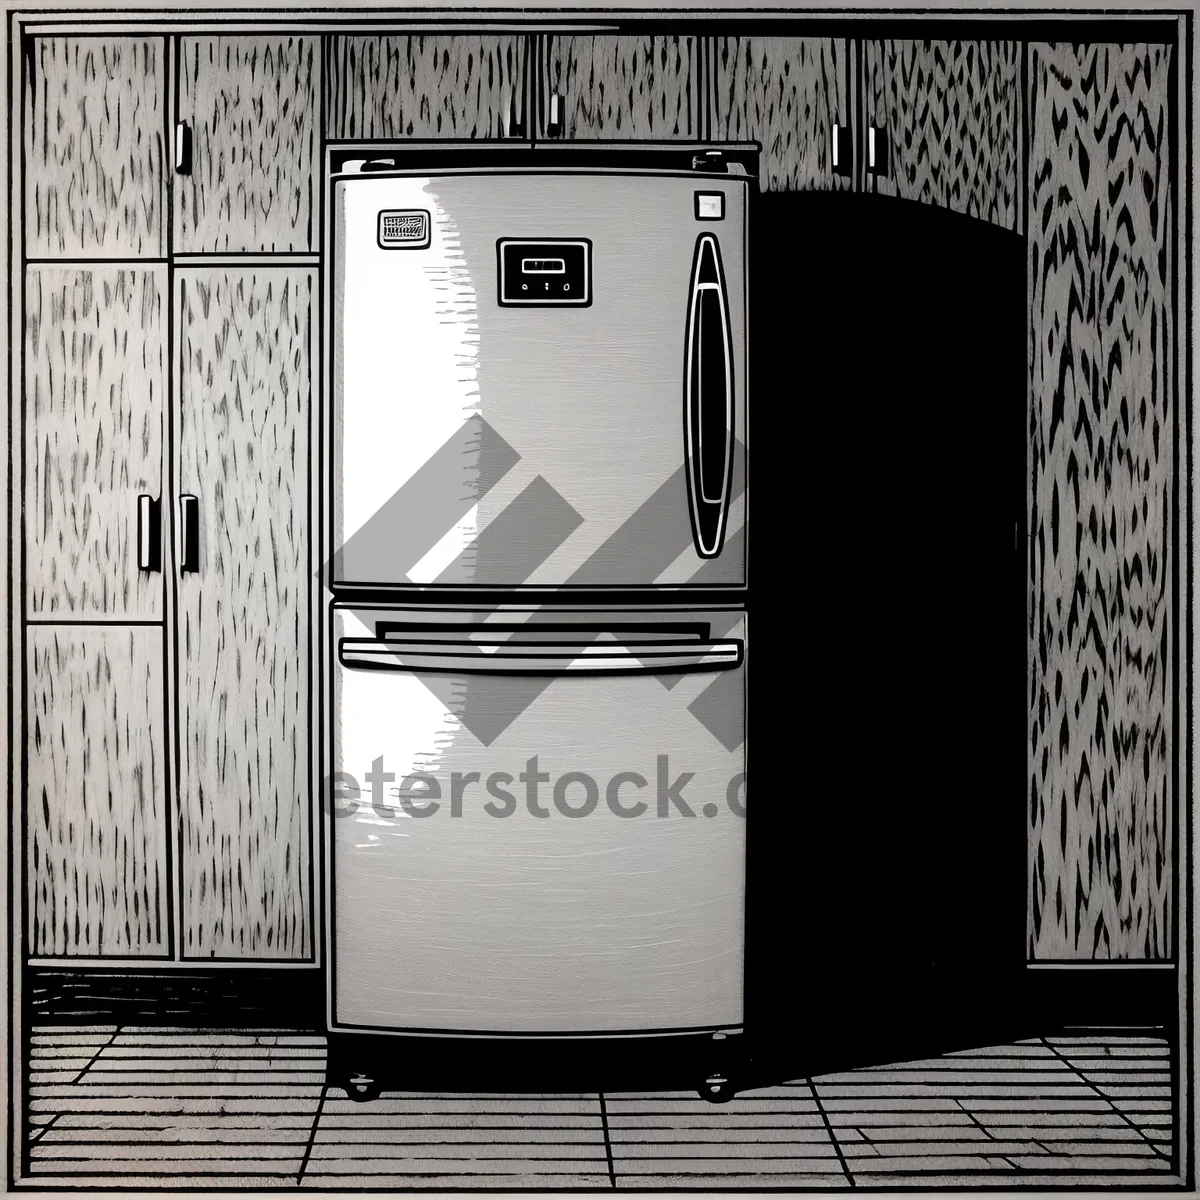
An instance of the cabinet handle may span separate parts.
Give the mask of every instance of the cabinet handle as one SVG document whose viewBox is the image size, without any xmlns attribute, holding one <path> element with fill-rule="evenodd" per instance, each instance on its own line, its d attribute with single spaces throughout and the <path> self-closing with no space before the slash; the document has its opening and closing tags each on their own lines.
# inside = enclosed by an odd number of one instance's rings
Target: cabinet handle
<svg viewBox="0 0 1200 1200">
<path fill-rule="evenodd" d="M 192 171 L 192 139 L 190 125 L 187 121 L 181 121 L 176 123 L 175 132 L 175 173 L 182 175 L 190 175 Z"/>
<path fill-rule="evenodd" d="M 556 138 L 562 136 L 561 111 L 563 98 L 556 92 L 552 92 L 550 96 L 546 134 L 548 138 Z"/>
<path fill-rule="evenodd" d="M 140 494 L 137 499 L 137 551 L 138 569 L 142 571 L 157 571 L 161 569 L 160 560 L 160 535 L 159 502 L 153 497 L 147 494 Z"/>
<path fill-rule="evenodd" d="M 506 120 L 506 131 L 508 137 L 524 137 L 524 125 L 518 112 L 518 96 L 515 88 L 510 94 Z"/>
<path fill-rule="evenodd" d="M 198 498 L 194 495 L 180 495 L 180 572 L 197 572 L 199 568 L 199 517 Z"/>
<path fill-rule="evenodd" d="M 844 177 L 849 177 L 853 175 L 853 169 L 854 147 L 851 127 L 834 122 L 832 126 L 831 155 L 831 165 L 833 174 Z"/>
</svg>

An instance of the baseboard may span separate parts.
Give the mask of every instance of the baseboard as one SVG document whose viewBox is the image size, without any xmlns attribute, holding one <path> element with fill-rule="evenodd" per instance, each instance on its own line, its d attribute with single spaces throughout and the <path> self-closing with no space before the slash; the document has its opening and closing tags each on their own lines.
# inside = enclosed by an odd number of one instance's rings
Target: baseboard
<svg viewBox="0 0 1200 1200">
<path fill-rule="evenodd" d="M 287 968 L 256 966 L 238 967 L 132 969 L 29 967 L 25 973 L 26 1012 L 31 1023 L 114 1023 L 232 1027 L 325 1028 L 325 975 L 320 967 Z M 1156 1028 L 1173 1031 L 1178 1021 L 1178 985 L 1176 969 L 1129 966 L 1087 966 L 1026 969 L 1022 977 L 1023 995 L 1005 997 L 1005 1025 L 1028 1036 L 1045 1036 L 1079 1027 L 1091 1029 Z M 985 996 L 976 1001 L 986 1009 Z M 863 998 L 877 1004 L 878 996 Z M 985 1036 L 986 1022 L 978 1033 Z"/>
<path fill-rule="evenodd" d="M 234 1028 L 259 1027 L 295 1030 L 325 1029 L 324 971 L 319 967 L 252 967 L 227 967 L 134 969 L 26 967 L 23 978 L 28 1024 L 130 1024 Z"/>
<path fill-rule="evenodd" d="M 1173 965 L 1122 963 L 1060 964 L 1027 967 L 1024 976 L 1024 1010 L 1040 1025 L 1039 1035 L 1068 1031 L 1073 1027 L 1118 1031 L 1125 1028 L 1162 1028 L 1172 1035 L 1179 1022 L 1178 971 Z"/>
</svg>

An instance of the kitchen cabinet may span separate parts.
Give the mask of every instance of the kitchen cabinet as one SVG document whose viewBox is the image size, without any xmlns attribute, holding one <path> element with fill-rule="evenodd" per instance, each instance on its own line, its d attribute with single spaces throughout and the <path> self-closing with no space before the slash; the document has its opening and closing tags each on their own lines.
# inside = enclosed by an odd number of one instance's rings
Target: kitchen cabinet
<svg viewBox="0 0 1200 1200">
<path fill-rule="evenodd" d="M 118 938 L 110 921 L 59 937 L 77 881 L 65 872 L 42 874 L 37 953 L 312 956 L 308 778 L 292 760 L 285 713 L 298 744 L 308 739 L 308 701 L 292 689 L 306 672 L 307 618 L 291 578 L 307 560 L 307 441 L 315 320 L 309 272 L 292 267 L 211 273 L 176 262 L 173 301 L 165 261 L 178 254 L 278 253 L 320 255 L 320 139 L 761 141 L 761 186 L 767 190 L 864 190 L 949 208 L 1030 238 L 1029 579 L 1028 954 L 1035 959 L 1170 959 L 1178 936 L 1171 908 L 1178 814 L 1171 805 L 1178 576 L 1172 517 L 1178 480 L 1175 275 L 1168 101 L 1180 64 L 1167 46 L 904 38 L 810 36 L 733 20 L 694 31 L 369 33 L 62 34 L 23 36 L 11 98 L 21 105 L 19 248 L 32 260 L 13 299 L 24 306 L 16 504 L 23 514 L 23 570 L 15 582 L 28 619 L 24 662 L 55 621 L 76 622 L 63 671 L 83 679 L 118 640 L 164 632 L 180 661 L 154 665 L 181 711 L 155 717 L 154 757 L 182 759 L 191 773 L 153 815 L 170 832 L 136 841 L 137 871 L 196 889 L 164 893 L 191 944 L 137 927 Z M 137 569 L 138 496 L 161 498 L 162 574 Z M 200 572 L 178 574 L 178 492 L 200 497 Z M 170 134 L 177 116 L 192 128 L 190 174 L 174 174 Z M 890 164 L 874 176 L 864 161 L 868 127 L 887 130 Z M 833 124 L 852 131 L 849 173 L 833 168 Z M 249 746 L 269 746 L 271 782 L 253 775 Z M 184 838 L 207 873 L 180 871 L 177 837 Z M 78 813 L 47 792 L 63 839 Z M 190 750 L 167 739 L 176 717 L 196 738 Z M 118 804 L 103 852 L 130 826 Z M 253 898 L 237 891 L 253 872 L 267 881 Z M 175 370 L 175 415 L 167 422 L 168 370 Z M 71 778 L 99 779 L 94 758 Z M 176 304 L 173 347 L 167 341 L 169 304 Z M 290 640 L 288 669 L 274 648 Z M 30 822 L 43 798 L 28 792 Z"/>
<path fill-rule="evenodd" d="M 28 257 L 162 257 L 165 253 L 165 41 L 156 37 L 33 37 L 24 55 L 26 112 L 24 126 L 24 244 Z"/>
<path fill-rule="evenodd" d="M 26 610 L 30 617 L 121 620 L 161 618 L 165 602 L 162 571 L 139 569 L 139 496 L 147 495 L 156 503 L 149 516 L 154 528 L 142 532 L 161 546 L 162 524 L 158 502 L 162 494 L 164 397 L 166 392 L 166 270 L 162 267 L 60 267 L 45 265 L 27 269 L 25 297 L 25 498 Z"/>
<path fill-rule="evenodd" d="M 702 137 L 701 54 L 705 39 L 687 36 L 583 35 L 541 34 L 537 39 L 538 138 L 701 141 Z"/>
<path fill-rule="evenodd" d="M 421 34 L 378 36 L 344 35 L 328 39 L 326 134 L 330 139 L 388 140 L 393 139 L 494 139 L 529 135 L 526 113 L 526 77 L 527 37 L 516 34 Z"/>
<path fill-rule="evenodd" d="M 191 126 L 191 170 L 174 176 L 174 252 L 179 253 L 230 252 L 306 252 L 318 249 L 320 171 L 318 130 L 320 39 L 282 34 L 267 36 L 222 36 L 182 37 L 179 41 L 179 119 Z"/>
<path fill-rule="evenodd" d="M 1028 270 L 1031 291 L 1029 453 L 1029 777 L 1028 949 L 1031 959 L 1165 959 L 1173 956 L 1172 875 L 1175 853 L 1171 785 L 1173 745 L 1174 589 L 1171 519 L 1176 427 L 1172 298 L 1173 211 L 1168 113 L 1171 46 L 1073 44 L 1029 46 Z"/>
<path fill-rule="evenodd" d="M 853 184 L 853 175 L 840 175 L 834 168 L 832 125 L 855 128 L 852 100 L 857 84 L 851 42 L 846 38 L 754 37 L 715 37 L 711 140 L 761 142 L 760 185 L 763 190 L 849 190 Z"/>
<path fill-rule="evenodd" d="M 1021 46 L 1018 42 L 932 41 L 866 41 L 862 44 L 866 103 L 862 137 L 868 137 L 868 127 L 886 131 L 889 160 L 881 174 L 864 173 L 865 190 L 947 207 L 1019 231 L 1021 208 Z"/>
<path fill-rule="evenodd" d="M 163 641 L 162 626 L 39 626 L 26 628 L 27 698 L 27 858 L 26 927 L 28 952 L 35 956 L 162 956 L 169 953 L 171 925 L 167 833 Z"/>
<path fill-rule="evenodd" d="M 317 273 L 305 268 L 212 268 L 180 269 L 176 281 L 178 471 L 180 494 L 196 496 L 198 556 L 177 575 L 177 616 L 182 955 L 186 958 L 306 959 L 312 957 L 309 683 L 310 596 L 308 470 L 312 411 Z"/>
</svg>

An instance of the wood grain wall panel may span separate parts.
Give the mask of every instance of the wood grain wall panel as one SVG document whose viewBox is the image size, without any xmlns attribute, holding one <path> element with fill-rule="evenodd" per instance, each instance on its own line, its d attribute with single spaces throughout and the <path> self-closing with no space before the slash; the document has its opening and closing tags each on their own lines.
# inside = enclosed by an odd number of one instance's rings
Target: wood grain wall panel
<svg viewBox="0 0 1200 1200">
<path fill-rule="evenodd" d="M 316 272 L 291 268 L 181 269 L 177 276 L 179 488 L 199 497 L 200 555 L 198 571 L 178 577 L 180 749 L 182 954 L 189 958 L 303 959 L 311 956 L 308 669 L 310 571 L 308 561 L 308 476 Z"/>
<path fill-rule="evenodd" d="M 28 701 L 28 782 L 26 802 L 28 884 L 27 929 L 29 954 L 36 956 L 137 956 L 170 953 L 169 873 L 167 863 L 163 633 L 161 626 L 38 626 L 27 626 Z"/>
<path fill-rule="evenodd" d="M 475 139 L 509 137 L 511 116 L 524 120 L 525 38 L 519 35 L 463 34 L 452 35 L 336 36 L 329 40 L 326 90 L 326 133 L 332 139 Z"/>
<path fill-rule="evenodd" d="M 157 498 L 162 494 L 163 428 L 165 384 L 165 268 L 130 270 L 108 267 L 71 269 L 43 266 L 27 270 L 25 325 L 25 502 L 26 604 L 29 615 L 141 619 L 161 616 L 165 583 L 161 572 L 139 572 L 137 558 L 137 497 L 142 492 Z"/>
<path fill-rule="evenodd" d="M 946 207 L 1018 230 L 1021 207 L 1019 168 L 1021 140 L 1021 46 L 1018 42 L 928 41 L 865 41 L 863 46 L 866 107 L 863 138 L 869 125 L 887 130 L 892 157 L 887 176 L 865 175 L 867 189 Z"/>
<path fill-rule="evenodd" d="M 1030 511 L 1030 634 L 1029 953 L 1036 959 L 1162 959 L 1172 954 L 1172 803 L 1169 791 L 1172 744 L 1172 581 L 1170 512 L 1173 481 L 1169 149 L 1167 141 L 1169 46 L 1030 46 L 1029 262 L 1031 297 Z"/>
<path fill-rule="evenodd" d="M 541 90 L 539 106 L 542 126 L 539 136 L 545 136 L 549 96 L 556 92 L 561 99 L 560 136 L 566 139 L 653 140 L 701 141 L 702 104 L 700 90 L 700 38 L 675 36 L 545 35 L 538 38 Z"/>
<path fill-rule="evenodd" d="M 25 59 L 25 249 L 28 257 L 162 257 L 165 253 L 164 178 L 165 46 L 162 38 L 40 37 L 31 39 Z"/>
<path fill-rule="evenodd" d="M 178 252 L 237 251 L 306 252 L 317 248 L 320 179 L 318 113 L 320 54 L 317 37 L 271 36 L 183 37 L 180 44 L 180 118 L 191 122 L 193 143 L 191 175 L 175 175 L 175 247 Z"/>
<path fill-rule="evenodd" d="M 715 39 L 715 54 L 712 140 L 720 141 L 758 140 L 762 145 L 759 182 L 764 190 L 847 190 L 853 180 L 832 173 L 832 124 L 854 126 L 852 102 L 856 86 L 850 43 L 844 38 L 722 37 Z"/>
</svg>

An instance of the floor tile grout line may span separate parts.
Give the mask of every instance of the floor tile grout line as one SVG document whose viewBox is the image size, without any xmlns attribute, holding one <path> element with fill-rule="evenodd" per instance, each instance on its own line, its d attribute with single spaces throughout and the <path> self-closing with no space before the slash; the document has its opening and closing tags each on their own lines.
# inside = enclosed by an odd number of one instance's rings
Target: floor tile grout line
<svg viewBox="0 0 1200 1200">
<path fill-rule="evenodd" d="M 617 1186 L 606 1104 L 603 1091 L 598 1093 L 608 1172 L 611 1186 L 614 1190 Z"/>
<path fill-rule="evenodd" d="M 317 1108 L 296 1179 L 297 1186 L 301 1185 L 313 1148 L 325 1101 L 328 1091 L 328 1084 L 325 1084 L 322 1088 Z"/>
<path fill-rule="evenodd" d="M 1154 1142 L 1149 1139 L 1142 1128 L 1137 1124 L 1107 1095 L 1068 1060 L 1056 1047 L 1052 1046 L 1046 1038 L 1041 1038 L 1042 1042 L 1062 1061 L 1065 1066 L 1079 1078 L 1094 1092 L 1109 1105 L 1112 1109 L 1130 1128 L 1134 1129 L 1146 1144 L 1150 1147 L 1154 1154 L 1170 1163 L 1171 1159 Z M 1174 1106 L 1174 1096 L 1170 1101 Z"/>
<path fill-rule="evenodd" d="M 116 1038 L 120 1033 L 122 1027 L 117 1026 L 107 1041 L 94 1054 L 72 1082 L 71 1086 L 79 1084 L 83 1077 L 87 1072 L 95 1063 L 107 1048 L 108 1048 L 114 1043 Z"/>
<path fill-rule="evenodd" d="M 834 1131 L 828 1115 L 816 1089 L 813 1079 L 809 1077 L 806 1081 L 833 1145 L 838 1159 L 850 1187 L 855 1189 L 856 1185 L 854 1177 L 849 1168 L 847 1161 Z"/>
<path fill-rule="evenodd" d="M 994 1141 L 998 1140 L 962 1102 L 961 1098 L 955 1097 L 954 1100 L 957 1105 L 975 1126 L 988 1138 Z"/>
<path fill-rule="evenodd" d="M 57 1112 L 53 1117 L 36 1131 L 28 1140 L 28 1145 L 32 1147 L 37 1144 L 56 1122 L 62 1114 Z"/>
</svg>

